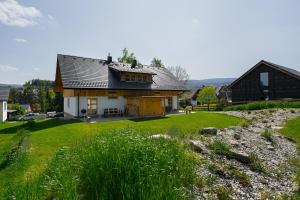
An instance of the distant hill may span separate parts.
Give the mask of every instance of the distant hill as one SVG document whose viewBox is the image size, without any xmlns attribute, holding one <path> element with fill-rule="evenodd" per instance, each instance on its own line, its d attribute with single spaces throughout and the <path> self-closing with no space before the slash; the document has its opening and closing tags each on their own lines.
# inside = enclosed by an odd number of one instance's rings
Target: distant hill
<svg viewBox="0 0 300 200">
<path fill-rule="evenodd" d="M 0 87 L 8 87 L 13 88 L 11 87 L 18 88 L 22 88 L 22 85 L 16 84 L 4 84 L 0 83 Z"/>
<path fill-rule="evenodd" d="M 196 80 L 189 80 L 188 83 L 189 87 L 192 89 L 198 88 L 204 85 L 211 85 L 217 87 L 224 85 L 228 85 L 233 82 L 236 78 L 214 78 L 210 79 Z"/>
</svg>

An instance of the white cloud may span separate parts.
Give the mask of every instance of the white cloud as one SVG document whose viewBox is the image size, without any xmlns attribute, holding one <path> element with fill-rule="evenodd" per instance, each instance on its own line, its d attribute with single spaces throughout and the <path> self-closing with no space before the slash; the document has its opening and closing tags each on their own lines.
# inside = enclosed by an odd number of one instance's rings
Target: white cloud
<svg viewBox="0 0 300 200">
<path fill-rule="evenodd" d="M 42 15 L 42 14 L 37 8 L 33 7 L 28 7 L 21 5 L 15 0 L 3 0 L 5 1 L 0 1 L 0 22 L 6 25 L 13 26 L 21 27 L 25 27 L 35 25 L 38 23 L 32 19 L 39 17 L 43 16 Z"/>
<path fill-rule="evenodd" d="M 18 71 L 18 68 L 12 66 L 6 65 L 0 65 L 0 71 L 3 72 Z"/>
<path fill-rule="evenodd" d="M 28 43 L 28 40 L 21 38 L 15 38 L 14 40 L 19 43 Z"/>
<path fill-rule="evenodd" d="M 54 17 L 52 15 L 48 14 L 48 16 L 49 20 L 53 21 L 54 19 Z"/>
<path fill-rule="evenodd" d="M 36 67 L 32 69 L 35 71 L 39 71 L 41 69 L 37 67 Z"/>
</svg>

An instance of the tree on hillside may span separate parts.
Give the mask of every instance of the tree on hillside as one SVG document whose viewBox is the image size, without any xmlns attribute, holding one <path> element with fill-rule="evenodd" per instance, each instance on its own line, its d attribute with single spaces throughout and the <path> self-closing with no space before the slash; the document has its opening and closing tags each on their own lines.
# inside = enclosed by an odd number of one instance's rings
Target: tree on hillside
<svg viewBox="0 0 300 200">
<path fill-rule="evenodd" d="M 197 100 L 202 104 L 207 104 L 208 106 L 208 110 L 210 110 L 210 104 L 215 103 L 216 103 L 217 100 L 215 88 L 212 86 L 206 86 L 202 88 L 197 97 Z"/>
<path fill-rule="evenodd" d="M 151 66 L 154 67 L 160 68 L 165 66 L 164 65 L 161 60 L 162 59 L 157 58 L 153 58 L 153 60 L 151 62 Z"/>
<path fill-rule="evenodd" d="M 118 59 L 119 62 L 127 63 L 131 64 L 136 58 L 134 55 L 134 53 L 129 53 L 127 49 L 128 48 L 124 48 L 122 51 L 123 55 L 120 57 Z"/>
<path fill-rule="evenodd" d="M 10 88 L 9 102 L 14 103 L 12 104 L 20 103 L 22 98 L 22 92 L 17 88 Z"/>
<path fill-rule="evenodd" d="M 174 67 L 170 67 L 168 68 L 177 79 L 185 84 L 186 84 L 189 79 L 189 75 L 186 70 L 186 69 L 180 66 L 176 66 Z"/>
<path fill-rule="evenodd" d="M 35 97 L 32 85 L 30 81 L 26 82 L 23 86 L 23 99 L 21 103 L 29 103 L 29 104 L 33 103 L 35 98 L 33 97 Z"/>
</svg>

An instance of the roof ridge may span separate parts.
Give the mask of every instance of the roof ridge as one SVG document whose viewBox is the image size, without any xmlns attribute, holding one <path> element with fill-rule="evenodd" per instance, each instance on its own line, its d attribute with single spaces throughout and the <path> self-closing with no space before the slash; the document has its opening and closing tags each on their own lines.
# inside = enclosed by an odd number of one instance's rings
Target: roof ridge
<svg viewBox="0 0 300 200">
<path fill-rule="evenodd" d="M 56 54 L 59 56 L 63 56 L 72 57 L 85 59 L 98 60 L 102 61 L 106 61 L 108 60 L 96 58 L 86 57 L 72 55 L 62 54 Z"/>
</svg>

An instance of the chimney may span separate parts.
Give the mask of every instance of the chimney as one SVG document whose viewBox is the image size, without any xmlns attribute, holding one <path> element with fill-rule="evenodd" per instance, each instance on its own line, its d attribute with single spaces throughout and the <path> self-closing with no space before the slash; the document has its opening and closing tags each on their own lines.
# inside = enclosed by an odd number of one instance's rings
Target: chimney
<svg viewBox="0 0 300 200">
<path fill-rule="evenodd" d="M 110 64 L 112 61 L 112 55 L 111 57 L 109 52 L 107 59 L 107 63 Z"/>
<path fill-rule="evenodd" d="M 137 64 L 137 60 L 135 58 L 132 62 L 131 67 L 133 70 L 135 68 Z"/>
</svg>

